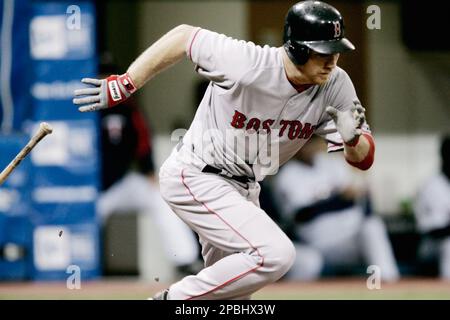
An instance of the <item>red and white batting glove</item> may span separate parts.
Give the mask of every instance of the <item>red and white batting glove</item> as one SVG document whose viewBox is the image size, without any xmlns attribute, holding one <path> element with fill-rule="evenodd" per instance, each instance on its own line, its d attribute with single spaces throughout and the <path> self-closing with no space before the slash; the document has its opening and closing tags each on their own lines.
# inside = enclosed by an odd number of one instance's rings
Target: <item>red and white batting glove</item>
<svg viewBox="0 0 450 320">
<path fill-rule="evenodd" d="M 86 84 L 94 85 L 94 87 L 84 88 L 75 90 L 74 93 L 75 97 L 85 96 L 80 98 L 74 98 L 73 103 L 80 106 L 78 111 L 83 112 L 94 111 L 118 105 L 130 97 L 137 89 L 132 80 L 127 73 L 120 75 L 112 75 L 104 79 L 84 78 L 80 81 Z"/>
</svg>

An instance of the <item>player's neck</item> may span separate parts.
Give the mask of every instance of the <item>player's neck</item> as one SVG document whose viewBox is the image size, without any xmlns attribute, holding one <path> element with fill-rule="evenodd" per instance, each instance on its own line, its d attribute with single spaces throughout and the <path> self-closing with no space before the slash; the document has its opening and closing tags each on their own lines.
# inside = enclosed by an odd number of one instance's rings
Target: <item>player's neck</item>
<svg viewBox="0 0 450 320">
<path fill-rule="evenodd" d="M 288 77 L 288 79 L 291 84 L 298 92 L 299 93 L 300 93 L 306 90 L 312 86 L 314 85 L 312 84 L 299 84 L 293 83 Z"/>
<path fill-rule="evenodd" d="M 289 58 L 284 50 L 282 50 L 282 55 L 285 72 L 287 78 L 290 83 L 299 93 L 309 88 L 315 84 L 310 83 L 310 82 L 292 62 Z"/>
</svg>

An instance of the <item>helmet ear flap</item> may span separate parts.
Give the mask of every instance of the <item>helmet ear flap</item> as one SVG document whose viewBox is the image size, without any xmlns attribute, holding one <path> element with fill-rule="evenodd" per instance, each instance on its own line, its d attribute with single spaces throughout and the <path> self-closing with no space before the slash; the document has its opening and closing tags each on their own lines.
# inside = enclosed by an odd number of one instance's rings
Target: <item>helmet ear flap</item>
<svg viewBox="0 0 450 320">
<path fill-rule="evenodd" d="M 288 40 L 284 43 L 284 47 L 289 57 L 294 64 L 299 65 L 304 65 L 308 61 L 310 53 L 310 49 L 306 46 L 305 45 Z"/>
</svg>

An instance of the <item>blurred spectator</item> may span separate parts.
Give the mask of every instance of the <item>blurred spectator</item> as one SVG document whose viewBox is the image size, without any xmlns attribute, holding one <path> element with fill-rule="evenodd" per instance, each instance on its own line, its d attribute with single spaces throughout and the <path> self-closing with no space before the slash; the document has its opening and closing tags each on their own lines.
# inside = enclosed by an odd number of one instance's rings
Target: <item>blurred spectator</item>
<svg viewBox="0 0 450 320">
<path fill-rule="evenodd" d="M 97 210 L 103 225 L 111 214 L 124 214 L 133 212 L 150 214 L 160 231 L 161 241 L 168 258 L 180 272 L 185 273 L 197 272 L 190 269 L 195 266 L 198 258 L 199 251 L 197 239 L 189 227 L 176 216 L 160 195 L 158 183 L 152 156 L 152 148 L 149 127 L 145 118 L 134 101 L 131 97 L 119 107 L 106 109 L 100 112 L 102 157 L 102 191 L 97 204 Z M 118 74 L 110 56 L 106 54 L 102 56 L 100 70 L 101 75 Z"/>
<path fill-rule="evenodd" d="M 399 277 L 399 272 L 397 266 L 384 224 L 380 217 L 370 214 L 370 208 L 367 189 L 359 183 L 351 171 L 350 166 L 344 163 L 344 158 L 339 154 L 327 154 L 324 140 L 314 135 L 310 140 L 292 160 L 282 167 L 274 182 L 275 194 L 283 219 L 290 222 L 292 231 L 286 234 L 293 234 L 297 252 L 296 262 L 287 275 L 287 279 L 304 280 L 313 280 L 323 275 L 325 270 L 332 274 L 352 270 L 352 268 L 373 265 L 380 266 L 381 280 L 386 281 L 396 281 Z"/>
<path fill-rule="evenodd" d="M 437 258 L 439 274 L 442 279 L 450 280 L 450 134 L 442 138 L 440 151 L 441 161 L 441 171 L 433 176 L 421 186 L 418 192 L 418 196 L 414 208 L 418 230 L 422 236 L 422 240 L 419 249 L 419 259 L 423 261 L 431 261 Z"/>
</svg>

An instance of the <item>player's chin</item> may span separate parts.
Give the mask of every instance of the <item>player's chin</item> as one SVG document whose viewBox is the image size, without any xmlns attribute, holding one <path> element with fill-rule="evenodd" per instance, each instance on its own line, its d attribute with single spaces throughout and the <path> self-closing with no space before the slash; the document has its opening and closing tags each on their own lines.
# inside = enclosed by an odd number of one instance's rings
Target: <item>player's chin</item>
<svg viewBox="0 0 450 320">
<path fill-rule="evenodd" d="M 327 80 L 328 82 L 329 77 L 329 73 L 319 73 L 321 74 L 317 74 L 313 79 L 314 83 L 319 85 L 324 84 Z"/>
</svg>

